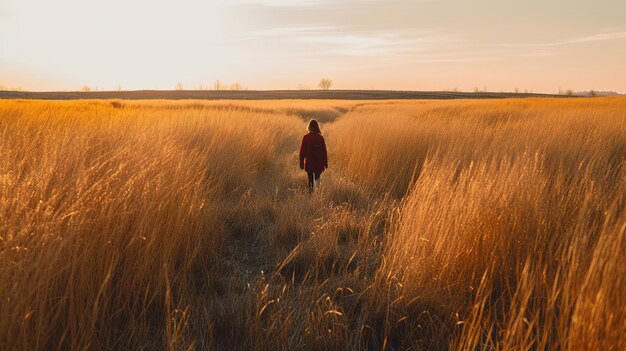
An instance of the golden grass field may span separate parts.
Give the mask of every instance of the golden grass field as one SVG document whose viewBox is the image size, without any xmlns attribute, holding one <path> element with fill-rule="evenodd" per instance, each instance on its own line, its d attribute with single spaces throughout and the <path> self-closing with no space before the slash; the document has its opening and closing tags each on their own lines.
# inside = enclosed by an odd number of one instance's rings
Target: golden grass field
<svg viewBox="0 0 626 351">
<path fill-rule="evenodd" d="M 626 350 L 626 99 L 622 98 L 427 101 L 104 101 L 0 101 L 0 350 L 224 350 L 381 350 Z M 298 168 L 297 151 L 309 118 L 319 118 L 329 149 L 329 170 L 322 176 L 322 191 L 308 196 L 305 173 Z"/>
</svg>

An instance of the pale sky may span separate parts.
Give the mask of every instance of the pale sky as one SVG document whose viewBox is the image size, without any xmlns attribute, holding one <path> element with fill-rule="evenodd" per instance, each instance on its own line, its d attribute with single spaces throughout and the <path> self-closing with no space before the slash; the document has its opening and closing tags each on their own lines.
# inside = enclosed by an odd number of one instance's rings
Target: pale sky
<svg viewBox="0 0 626 351">
<path fill-rule="evenodd" d="M 578 90 L 612 90 L 626 93 L 626 0 L 356 0 L 96 0 L 0 0 L 0 86 L 7 88 L 19 87 L 28 90 L 76 90 L 85 85 L 101 89 L 173 89 L 180 81 L 187 90 L 210 85 L 217 80 L 227 83 L 238 82 L 252 89 L 295 89 L 301 84 L 314 88 L 322 77 L 332 78 L 336 89 L 469 90 L 486 87 L 491 91 L 531 90 L 535 92 L 556 92 L 559 88 Z"/>
</svg>

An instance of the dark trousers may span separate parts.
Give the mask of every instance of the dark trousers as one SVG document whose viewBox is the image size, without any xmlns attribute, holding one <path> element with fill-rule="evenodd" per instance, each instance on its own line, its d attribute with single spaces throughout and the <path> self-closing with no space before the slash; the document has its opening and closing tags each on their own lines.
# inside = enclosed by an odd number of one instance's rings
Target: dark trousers
<svg viewBox="0 0 626 351">
<path fill-rule="evenodd" d="M 320 181 L 320 176 L 321 172 L 318 173 L 310 172 L 307 171 L 308 181 L 309 192 L 312 192 L 314 188 L 314 183 L 317 182 L 319 187 Z"/>
</svg>

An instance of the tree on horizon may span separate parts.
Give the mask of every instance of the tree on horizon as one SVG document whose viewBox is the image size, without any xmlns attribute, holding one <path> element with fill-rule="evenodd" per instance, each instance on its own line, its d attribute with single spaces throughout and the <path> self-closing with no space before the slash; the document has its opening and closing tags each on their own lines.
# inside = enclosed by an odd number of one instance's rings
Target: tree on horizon
<svg viewBox="0 0 626 351">
<path fill-rule="evenodd" d="M 324 79 L 321 79 L 318 85 L 319 88 L 323 90 L 329 90 L 332 85 L 333 85 L 333 81 L 332 80 L 327 78 L 322 78 Z"/>
</svg>

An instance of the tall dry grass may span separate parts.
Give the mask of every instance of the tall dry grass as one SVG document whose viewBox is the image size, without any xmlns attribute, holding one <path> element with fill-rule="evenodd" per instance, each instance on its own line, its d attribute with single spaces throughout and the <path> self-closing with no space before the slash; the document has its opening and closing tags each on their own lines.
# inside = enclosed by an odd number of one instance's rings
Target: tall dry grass
<svg viewBox="0 0 626 351">
<path fill-rule="evenodd" d="M 0 297 L 0 349 L 499 349 L 615 349 L 626 349 L 626 274 L 623 254 L 626 250 L 626 100 L 614 99 L 526 99 L 522 100 L 377 102 L 311 101 L 238 102 L 165 101 L 143 102 L 105 101 L 61 102 L 11 101 L 0 102 Z M 297 148 L 308 118 L 320 118 L 330 151 L 330 170 L 323 176 L 323 191 L 308 197 L 305 176 L 297 167 Z"/>
<path fill-rule="evenodd" d="M 397 324 L 414 323 L 407 335 L 413 340 L 423 334 L 414 324 L 423 325 L 430 345 L 463 349 L 622 349 L 626 347 L 626 277 L 622 253 L 626 247 L 626 120 L 624 99 L 606 100 L 539 100 L 482 102 L 432 103 L 408 106 L 400 116 L 390 116 L 384 107 L 370 108 L 367 113 L 344 118 L 336 124 L 341 159 L 337 162 L 350 168 L 348 172 L 373 189 L 389 189 L 404 196 L 384 245 L 384 261 L 375 280 L 379 286 L 386 286 L 394 306 L 385 304 L 379 308 L 397 314 Z M 350 138 L 347 130 L 359 136 Z"/>
</svg>

